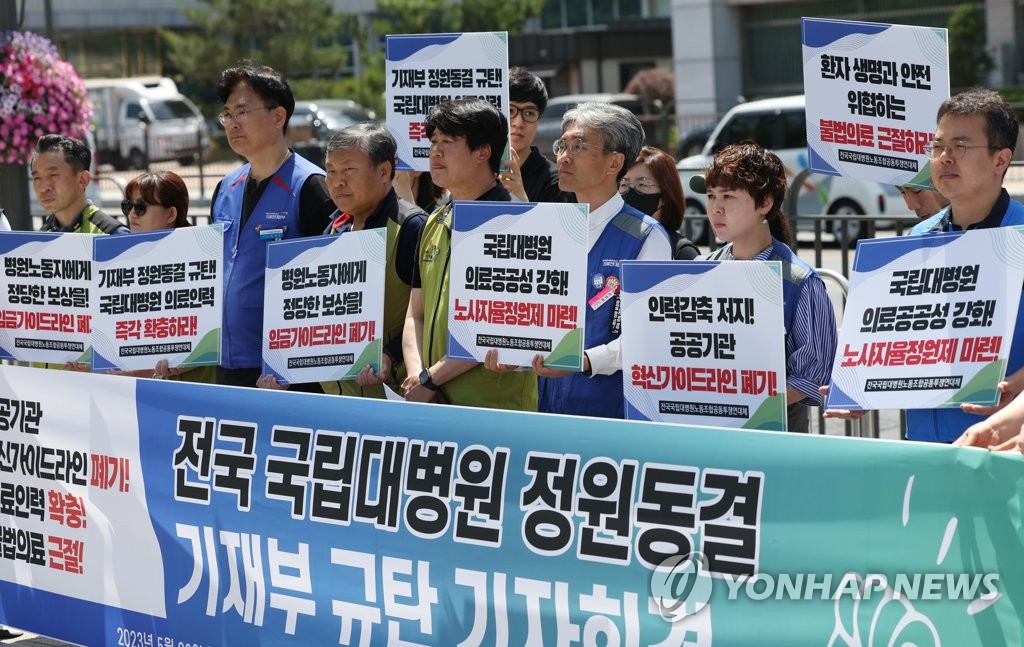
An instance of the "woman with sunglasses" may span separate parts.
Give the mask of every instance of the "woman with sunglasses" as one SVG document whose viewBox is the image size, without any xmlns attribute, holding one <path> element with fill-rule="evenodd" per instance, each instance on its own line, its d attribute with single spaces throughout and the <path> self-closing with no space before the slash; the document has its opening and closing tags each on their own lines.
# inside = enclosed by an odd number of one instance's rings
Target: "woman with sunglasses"
<svg viewBox="0 0 1024 647">
<path fill-rule="evenodd" d="M 692 260 L 700 256 L 700 251 L 693 242 L 679 233 L 684 213 L 684 198 L 682 185 L 673 158 L 662 150 L 651 146 L 644 146 L 630 168 L 620 182 L 619 191 L 625 203 L 658 220 L 670 235 L 674 260 Z"/>
<path fill-rule="evenodd" d="M 130 180 L 125 188 L 125 198 L 121 204 L 121 211 L 127 219 L 132 233 L 146 232 L 191 226 L 188 216 L 189 197 L 187 188 L 181 177 L 171 171 L 145 172 Z M 158 362 L 154 370 L 125 371 L 118 373 L 138 377 L 153 377 L 192 382 L 215 383 L 216 366 L 207 366 L 188 368 L 170 368 L 167 359 Z"/>
</svg>

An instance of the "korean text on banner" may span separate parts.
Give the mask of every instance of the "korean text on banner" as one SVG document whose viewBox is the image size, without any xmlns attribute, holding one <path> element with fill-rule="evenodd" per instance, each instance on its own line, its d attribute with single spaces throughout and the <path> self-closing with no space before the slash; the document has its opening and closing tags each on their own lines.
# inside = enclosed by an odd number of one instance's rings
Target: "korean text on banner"
<svg viewBox="0 0 1024 647">
<path fill-rule="evenodd" d="M 134 234 L 130 236 L 96 236 L 93 240 L 94 266 L 94 300 L 92 324 L 94 353 L 93 370 L 133 370 L 153 368 L 160 359 L 167 359 L 170 367 L 189 367 L 219 364 L 222 321 L 223 226 L 217 224 Z"/>
<path fill-rule="evenodd" d="M 804 84 L 805 88 L 809 168 L 813 172 L 857 178 L 889 184 L 930 187 L 930 163 L 923 149 L 932 140 L 938 106 L 949 96 L 949 75 L 947 35 L 946 29 L 811 18 L 802 19 Z"/>
<path fill-rule="evenodd" d="M 849 644 L 852 635 L 874 644 L 960 645 L 1019 644 L 1024 565 L 1017 557 L 1022 532 L 1021 457 L 953 447 L 594 419 L 580 425 L 580 418 L 148 380 L 0 366 L 0 417 L 6 428 L 0 444 L 0 621 L 84 645 L 523 645 L 749 645 L 771 638 L 778 644 Z M 700 571 L 674 570 L 680 556 L 698 555 Z M 680 587 L 658 584 L 688 576 Z"/>
<path fill-rule="evenodd" d="M 958 233 L 863 241 L 859 242 L 826 406 L 841 409 L 929 408 L 958 407 L 962 403 L 993 404 L 1000 398 L 996 387 L 1004 377 L 1024 279 L 1024 227 L 1003 227 Z"/>
<path fill-rule="evenodd" d="M 92 254 L 92 234 L 64 235 L 57 233 L 0 232 L 0 256 L 3 260 L 3 272 L 0 276 L 0 359 L 49 363 L 62 366 L 67 362 L 90 364 L 92 359 L 91 318 L 94 281 Z"/>
<path fill-rule="evenodd" d="M 781 264 L 777 261 L 755 262 L 672 262 L 628 261 L 622 262 L 622 355 L 627 419 L 785 431 L 787 418 L 785 336 Z"/>
<path fill-rule="evenodd" d="M 345 236 L 322 236 L 275 242 L 268 245 L 264 304 L 263 359 L 264 373 L 274 375 L 284 384 L 354 379 L 360 370 L 369 364 L 377 374 L 381 364 L 387 228 L 348 232 Z"/>
<path fill-rule="evenodd" d="M 507 116 L 508 112 L 508 48 L 506 32 L 465 33 L 406 35 L 389 35 L 385 37 L 386 60 L 386 124 L 398 144 L 398 170 L 429 171 L 429 157 L 430 143 L 426 135 L 425 119 L 432 107 L 445 100 L 475 97 L 488 101 Z"/>
<path fill-rule="evenodd" d="M 530 366 L 536 354 L 544 355 L 547 367 L 573 371 L 582 370 L 586 288 L 587 221 L 589 208 L 583 204 L 455 201 L 453 205 L 448 357 L 482 362 L 489 348 L 498 349 L 501 364 Z"/>
</svg>

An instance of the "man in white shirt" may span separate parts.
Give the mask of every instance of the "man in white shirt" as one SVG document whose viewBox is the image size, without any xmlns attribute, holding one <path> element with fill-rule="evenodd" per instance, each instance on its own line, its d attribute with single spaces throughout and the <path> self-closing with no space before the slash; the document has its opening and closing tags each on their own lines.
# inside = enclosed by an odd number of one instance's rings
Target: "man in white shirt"
<svg viewBox="0 0 1024 647">
<path fill-rule="evenodd" d="M 622 107 L 606 103 L 584 103 L 566 113 L 562 122 L 562 135 L 555 145 L 561 191 L 576 193 L 578 203 L 589 203 L 586 337 L 582 374 L 545 368 L 540 354 L 534 359 L 533 367 L 539 377 L 539 410 L 545 412 L 615 418 L 624 418 L 624 404 L 620 336 L 620 260 L 671 260 L 672 253 L 669 235 L 656 220 L 625 204 L 618 191 L 619 182 L 638 155 L 644 141 L 644 130 L 636 116 Z"/>
</svg>

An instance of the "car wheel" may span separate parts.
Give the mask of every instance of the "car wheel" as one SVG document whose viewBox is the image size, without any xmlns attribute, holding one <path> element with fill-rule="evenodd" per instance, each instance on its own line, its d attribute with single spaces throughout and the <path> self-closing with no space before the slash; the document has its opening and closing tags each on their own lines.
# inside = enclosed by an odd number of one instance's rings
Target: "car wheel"
<svg viewBox="0 0 1024 647">
<path fill-rule="evenodd" d="M 828 221 L 828 229 L 833 235 L 838 243 L 843 241 L 844 229 L 847 243 L 854 243 L 865 235 L 866 229 L 866 221 L 860 220 L 838 218 Z M 830 215 L 846 216 L 851 215 L 862 215 L 866 213 L 862 207 L 854 201 L 844 199 L 836 202 L 829 210 Z"/>
<path fill-rule="evenodd" d="M 684 211 L 684 217 L 683 222 L 679 229 L 679 234 L 689 238 L 696 244 L 700 245 L 704 245 L 708 244 L 708 234 L 709 228 L 705 209 L 699 202 L 693 201 L 687 201 Z"/>
<path fill-rule="evenodd" d="M 177 162 L 182 166 L 191 166 L 195 161 L 195 157 L 191 155 L 187 155 L 189 156 L 184 156 L 177 158 Z"/>
<path fill-rule="evenodd" d="M 128 162 L 129 168 L 143 170 L 148 166 L 145 154 L 137 148 L 132 148 L 128 157 Z"/>
</svg>

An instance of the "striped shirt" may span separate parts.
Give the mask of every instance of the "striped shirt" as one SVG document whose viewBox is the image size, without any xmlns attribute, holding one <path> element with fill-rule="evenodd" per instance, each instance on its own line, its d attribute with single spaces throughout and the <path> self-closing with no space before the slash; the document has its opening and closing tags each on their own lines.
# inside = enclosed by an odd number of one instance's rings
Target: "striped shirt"
<svg viewBox="0 0 1024 647">
<path fill-rule="evenodd" d="M 818 390 L 819 386 L 830 384 L 832 366 L 837 348 L 837 332 L 834 309 L 822 279 L 813 272 L 803 284 L 795 309 L 791 328 L 786 331 L 785 340 L 787 386 L 807 396 L 798 403 L 808 406 L 821 406 L 824 401 Z M 772 253 L 772 247 L 768 247 L 750 260 L 767 261 Z M 731 244 L 724 257 L 732 261 Z"/>
</svg>

